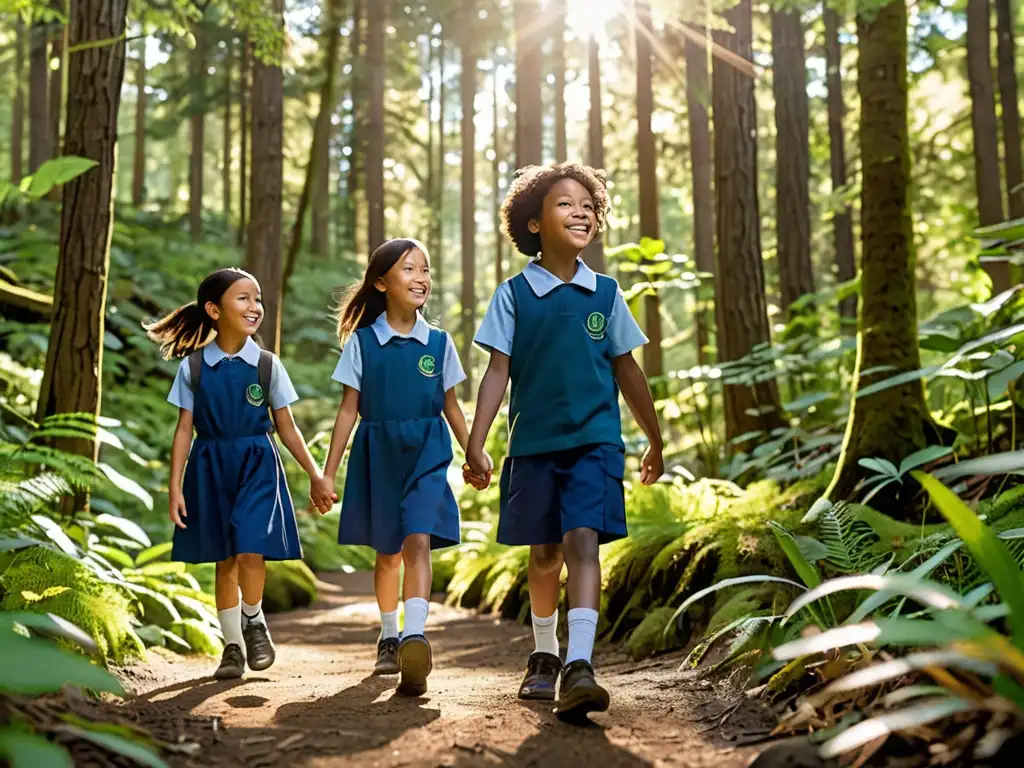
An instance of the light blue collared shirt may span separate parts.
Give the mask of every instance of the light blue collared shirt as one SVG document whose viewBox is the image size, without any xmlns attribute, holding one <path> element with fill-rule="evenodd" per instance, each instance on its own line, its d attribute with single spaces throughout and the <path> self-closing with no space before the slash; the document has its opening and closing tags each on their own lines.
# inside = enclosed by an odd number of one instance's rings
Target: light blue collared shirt
<svg viewBox="0 0 1024 768">
<path fill-rule="evenodd" d="M 515 305 L 509 280 L 498 286 L 474 340 L 476 344 L 488 351 L 497 351 L 510 357 L 515 328 Z M 606 333 L 610 342 L 611 356 L 616 357 L 627 354 L 646 344 L 648 340 L 633 317 L 624 299 L 623 292 L 619 289 L 608 320 Z M 564 284 L 562 280 L 532 260 L 521 272 L 536 296 L 542 297 Z M 597 274 L 581 260 L 577 260 L 577 269 L 570 283 L 591 292 L 595 291 L 597 286 Z"/>
<path fill-rule="evenodd" d="M 286 370 L 280 360 L 275 355 L 271 374 L 270 399 L 271 408 L 275 410 L 286 407 L 299 399 L 295 389 Z M 261 349 L 253 339 L 249 337 L 237 355 L 229 355 L 221 349 L 215 340 L 203 348 L 203 360 L 209 366 L 214 366 L 226 358 L 237 357 L 253 367 L 258 367 Z M 178 407 L 192 412 L 194 406 L 194 395 L 191 389 L 191 378 L 187 356 L 181 361 L 167 401 Z"/>
<path fill-rule="evenodd" d="M 361 390 L 362 360 L 359 337 L 354 333 L 345 345 L 332 377 L 333 380 L 359 391 Z M 394 338 L 410 338 L 424 345 L 429 343 L 430 326 L 424 318 L 418 313 L 413 329 L 409 334 L 402 334 L 392 328 L 387 321 L 386 313 L 381 313 L 371 327 L 382 347 Z M 442 383 L 445 393 L 459 384 L 467 378 L 450 334 L 445 333 L 446 347 L 443 364 Z"/>
</svg>

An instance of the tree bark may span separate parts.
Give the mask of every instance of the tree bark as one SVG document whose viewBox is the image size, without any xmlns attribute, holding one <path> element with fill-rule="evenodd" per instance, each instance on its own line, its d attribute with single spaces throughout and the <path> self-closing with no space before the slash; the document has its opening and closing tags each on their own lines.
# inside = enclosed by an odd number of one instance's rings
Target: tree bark
<svg viewBox="0 0 1024 768">
<path fill-rule="evenodd" d="M 636 69 L 637 147 L 639 184 L 640 236 L 655 239 L 660 239 L 659 205 L 657 177 L 656 142 L 652 128 L 653 102 L 652 28 L 650 3 L 646 0 L 636 0 L 636 47 L 637 65 Z M 648 379 L 663 376 L 662 336 L 659 298 L 656 293 L 645 297 L 645 318 L 646 332 L 649 342 L 643 349 L 644 370 Z"/>
<path fill-rule="evenodd" d="M 315 165 L 311 220 L 311 252 L 320 258 L 327 254 L 329 246 L 330 188 L 330 148 L 337 76 L 337 65 L 340 44 L 341 0 L 326 0 L 324 10 L 329 24 L 325 32 L 327 58 L 327 79 L 330 83 L 330 89 L 321 91 L 320 110 L 314 130 L 323 140 L 314 141 L 315 153 L 310 161 Z"/>
<path fill-rule="evenodd" d="M 773 88 L 775 97 L 776 147 L 776 208 L 778 251 L 778 265 L 783 309 L 788 313 L 792 303 L 803 295 L 815 291 L 810 249 L 809 127 L 803 30 L 799 11 L 773 10 L 772 15 Z"/>
<path fill-rule="evenodd" d="M 514 3 L 516 78 L 515 92 L 516 96 L 516 167 L 541 164 L 543 155 L 542 135 L 542 115 L 541 48 L 543 29 L 539 22 L 543 17 L 538 8 L 537 0 L 519 0 Z"/>
<path fill-rule="evenodd" d="M 321 87 L 318 116 L 315 122 L 312 144 L 304 183 L 297 207 L 296 217 L 293 226 L 282 279 L 282 294 L 287 295 L 288 284 L 295 268 L 301 247 L 306 213 L 320 186 L 320 175 L 326 175 L 328 170 L 319 163 L 322 148 L 328 144 L 330 136 L 331 116 L 333 109 L 333 96 L 336 90 L 337 66 L 341 38 L 339 15 L 337 11 L 338 0 L 327 0 L 324 14 L 327 20 L 326 61 L 326 76 Z"/>
<path fill-rule="evenodd" d="M 713 167 L 711 149 L 711 136 L 708 111 L 710 91 L 707 48 L 688 38 L 685 42 L 687 102 L 691 155 L 694 243 L 694 254 L 697 272 L 714 275 L 714 202 L 712 184 Z M 703 297 L 713 290 L 713 284 L 700 286 L 695 316 L 695 336 L 698 364 L 703 366 L 709 363 L 708 352 L 714 320 Z"/>
<path fill-rule="evenodd" d="M 283 75 L 280 62 L 269 63 L 256 56 L 253 63 L 251 100 L 252 108 L 252 165 L 250 175 L 251 212 L 248 232 L 246 262 L 247 268 L 260 283 L 265 311 L 261 334 L 265 347 L 275 353 L 279 352 L 280 344 L 282 289 L 282 194 L 283 172 Z M 284 0 L 273 0 L 273 23 L 284 34 Z"/>
<path fill-rule="evenodd" d="M 845 112 L 841 63 L 842 51 L 839 39 L 841 20 L 839 13 L 834 9 L 826 7 L 824 11 L 828 124 L 829 125 L 831 182 L 833 195 L 847 184 L 846 172 L 844 118 Z M 833 215 L 833 238 L 838 281 L 846 282 L 855 278 L 856 270 L 851 211 L 849 204 L 844 204 L 842 210 Z M 856 320 L 856 297 L 850 297 L 840 302 L 840 313 L 844 318 Z"/>
<path fill-rule="evenodd" d="M 587 162 L 592 168 L 604 169 L 603 125 L 602 118 L 602 93 L 600 77 L 600 48 L 595 34 L 590 34 L 588 41 L 588 73 L 590 101 L 588 127 L 588 153 Z M 601 273 L 606 271 L 604 248 L 604 232 L 599 232 L 583 252 L 584 261 L 594 270 Z"/>
<path fill-rule="evenodd" d="M 146 39 L 144 35 L 139 44 L 135 80 L 137 94 L 134 131 L 134 144 L 132 178 L 132 203 L 134 207 L 138 208 L 143 204 L 145 196 L 145 150 L 146 108 L 147 98 L 145 90 L 146 86 Z"/>
<path fill-rule="evenodd" d="M 64 42 L 66 25 L 58 25 L 54 31 L 52 38 L 50 59 L 57 62 L 56 68 L 50 70 L 49 87 L 48 119 L 50 123 L 50 130 L 49 143 L 51 156 L 56 157 L 61 155 L 61 119 L 63 108 Z M 51 7 L 56 11 L 63 14 L 68 13 L 63 0 L 52 0 Z M 55 194 L 59 195 L 59 191 L 55 190 Z"/>
<path fill-rule="evenodd" d="M 1018 88 L 1015 68 L 1016 62 L 1013 9 L 1012 0 L 995 0 L 997 20 L 997 44 L 998 78 L 1000 97 L 1009 212 L 1010 219 L 1024 218 L 1024 165 L 1022 161 L 1021 136 Z"/>
<path fill-rule="evenodd" d="M 434 233 L 435 229 L 434 216 L 434 206 L 436 181 L 435 176 L 435 125 L 433 117 L 433 112 L 436 95 L 436 88 L 434 76 L 435 54 L 435 43 L 436 38 L 432 31 L 427 41 L 427 63 L 428 97 L 426 105 L 427 138 L 426 153 L 426 179 L 424 189 L 424 203 L 428 216 L 426 244 L 431 256 L 436 258 L 440 255 L 435 249 Z"/>
<path fill-rule="evenodd" d="M 388 0 L 374 0 L 369 3 L 366 59 L 368 67 L 368 135 L 366 159 L 366 191 L 368 214 L 368 255 L 385 241 L 384 141 L 385 39 L 385 27 L 388 14 Z"/>
<path fill-rule="evenodd" d="M 29 30 L 30 47 L 29 52 L 29 172 L 34 173 L 42 163 L 51 158 L 52 150 L 50 146 L 51 126 L 48 119 L 49 106 L 48 99 L 48 83 L 49 69 L 47 53 L 47 25 L 37 22 L 32 24 Z"/>
<path fill-rule="evenodd" d="M 920 368 L 915 287 L 915 259 L 908 196 L 911 174 L 908 140 L 907 65 L 907 11 L 904 2 L 897 0 L 878 10 L 872 7 L 858 17 L 858 84 L 861 106 L 860 137 L 862 172 L 861 215 L 862 259 L 858 346 L 852 405 L 839 466 L 826 495 L 833 502 L 849 498 L 862 474 L 857 460 L 867 457 L 881 457 L 896 463 L 924 445 L 927 414 L 922 382 L 916 381 L 858 399 L 856 393 L 875 381 Z"/>
<path fill-rule="evenodd" d="M 350 39 L 350 52 L 351 70 L 349 91 L 351 104 L 350 150 L 345 204 L 346 234 L 350 251 L 356 253 L 358 240 L 357 234 L 359 218 L 358 203 L 358 194 L 364 147 L 363 112 L 362 105 L 364 101 L 365 83 L 362 36 L 364 0 L 353 0 L 353 27 Z"/>
<path fill-rule="evenodd" d="M 226 42 L 226 46 L 224 62 L 224 98 L 222 127 L 223 131 L 222 142 L 222 207 L 226 222 L 230 221 L 232 209 L 232 176 L 231 172 L 232 136 L 231 122 L 233 90 L 232 70 L 234 42 L 230 37 Z"/>
<path fill-rule="evenodd" d="M 69 46 L 81 49 L 69 59 L 67 115 L 65 141 L 66 153 L 95 160 L 99 165 L 64 185 L 61 217 L 59 255 L 55 279 L 53 309 L 46 360 L 37 411 L 40 420 L 52 414 L 82 412 L 98 416 L 100 411 L 105 308 L 109 262 L 109 249 L 113 223 L 112 194 L 116 155 L 117 119 L 124 73 L 127 0 L 77 0 L 70 8 Z M 97 441 L 59 441 L 59 447 L 96 460 Z M 113 39 L 117 42 L 98 45 L 89 44 Z"/>
<path fill-rule="evenodd" d="M 446 57 L 444 32 L 443 27 L 439 37 L 439 109 L 438 132 L 438 163 L 436 181 L 436 200 L 432 213 L 436 240 L 435 255 L 436 293 L 444 305 L 445 270 L 444 265 L 444 222 L 443 217 L 446 198 L 446 182 L 447 178 L 446 161 L 446 118 L 447 92 L 445 77 L 445 69 Z"/>
<path fill-rule="evenodd" d="M 566 0 L 554 0 L 550 12 L 553 23 L 552 35 L 555 84 L 554 83 L 555 131 L 555 160 L 560 163 L 566 161 L 567 153 L 565 92 L 566 78 L 565 38 L 566 28 L 567 4 Z"/>
<path fill-rule="evenodd" d="M 23 22 L 20 17 L 16 20 L 15 45 L 15 90 L 12 109 L 11 144 L 11 181 L 15 184 L 19 183 L 24 174 L 23 167 L 23 143 L 25 100 L 24 91 L 24 38 L 25 34 Z"/>
<path fill-rule="evenodd" d="M 712 99 L 714 119 L 714 159 L 718 256 L 715 272 L 715 288 L 719 362 L 734 361 L 746 356 L 757 345 L 770 342 L 760 235 L 760 219 L 757 184 L 756 109 L 753 80 L 716 56 L 713 65 Z M 776 383 L 769 381 L 756 384 L 728 384 L 724 386 L 726 437 L 730 440 L 748 432 L 760 430 L 766 433 L 782 424 Z M 742 0 L 722 15 L 735 33 L 717 32 L 716 39 L 723 47 L 747 60 L 752 60 L 752 0 Z"/>
<path fill-rule="evenodd" d="M 500 121 L 500 91 L 498 75 L 498 69 L 495 65 L 492 69 L 492 106 L 493 146 L 492 175 L 494 194 L 493 217 L 493 227 L 495 235 L 495 287 L 500 286 L 503 280 L 504 237 L 501 232 L 501 223 L 500 208 L 503 197 L 500 168 L 502 147 Z"/>
<path fill-rule="evenodd" d="M 201 24 L 197 23 L 192 26 L 196 45 L 190 54 L 190 71 L 191 149 L 189 169 L 189 210 L 190 232 L 193 241 L 197 241 L 202 237 L 203 222 L 204 164 L 205 126 L 204 114 L 206 109 L 205 99 L 206 63 L 204 35 Z"/>
<path fill-rule="evenodd" d="M 989 0 L 967 0 L 967 71 L 972 107 L 972 120 L 976 190 L 977 190 L 979 223 L 984 226 L 1000 223 L 1003 219 L 1002 193 L 994 90 L 990 47 L 991 25 Z M 985 270 L 991 278 L 993 295 L 1010 288 L 1009 264 L 1005 262 L 985 263 Z"/>
<path fill-rule="evenodd" d="M 243 34 L 240 40 L 241 58 L 239 77 L 239 147 L 240 151 L 239 174 L 239 220 L 237 234 L 237 245 L 244 246 L 247 227 L 248 202 L 247 197 L 248 185 L 247 181 L 249 162 L 248 152 L 250 131 L 249 112 L 248 104 L 250 93 L 251 52 L 250 43 L 247 36 Z"/>
<path fill-rule="evenodd" d="M 462 11 L 461 69 L 460 76 L 461 116 L 461 198 L 460 211 L 462 278 L 461 285 L 461 358 L 466 368 L 467 377 L 463 385 L 463 397 L 468 400 L 473 396 L 471 365 L 475 310 L 476 306 L 475 287 L 476 274 L 475 251 L 476 154 L 475 147 L 475 99 L 477 88 L 477 55 L 473 20 L 476 13 L 476 0 L 464 0 Z"/>
</svg>

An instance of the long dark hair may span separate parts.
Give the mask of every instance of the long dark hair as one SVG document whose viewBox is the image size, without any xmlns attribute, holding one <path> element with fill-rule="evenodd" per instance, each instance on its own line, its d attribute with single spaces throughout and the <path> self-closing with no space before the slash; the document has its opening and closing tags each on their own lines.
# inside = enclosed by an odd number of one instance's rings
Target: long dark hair
<svg viewBox="0 0 1024 768">
<path fill-rule="evenodd" d="M 387 307 L 385 294 L 377 289 L 375 285 L 376 281 L 390 271 L 399 260 L 412 249 L 419 249 L 429 259 L 429 254 L 426 248 L 420 241 L 409 238 L 397 238 L 385 242 L 376 248 L 371 255 L 367 268 L 362 280 L 350 289 L 337 311 L 337 335 L 342 346 L 351 334 L 361 328 L 370 326 Z"/>
<path fill-rule="evenodd" d="M 239 268 L 231 267 L 217 270 L 208 275 L 199 285 L 196 301 L 182 306 L 155 322 L 143 325 L 150 339 L 160 344 L 162 356 L 166 359 L 184 357 L 209 343 L 215 334 L 215 322 L 205 309 L 207 302 L 218 304 L 229 287 L 240 279 L 249 278 L 258 287 L 258 283 L 252 275 Z"/>
</svg>

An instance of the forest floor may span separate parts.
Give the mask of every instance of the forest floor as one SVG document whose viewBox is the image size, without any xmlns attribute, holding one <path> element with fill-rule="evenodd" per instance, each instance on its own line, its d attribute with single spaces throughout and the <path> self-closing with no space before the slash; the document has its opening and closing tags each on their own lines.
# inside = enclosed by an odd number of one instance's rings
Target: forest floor
<svg viewBox="0 0 1024 768">
<path fill-rule="evenodd" d="M 750 762 L 772 721 L 762 706 L 743 697 L 741 684 L 725 680 L 714 683 L 680 673 L 678 654 L 636 664 L 612 649 L 599 652 L 595 660 L 600 680 L 612 693 L 612 708 L 583 727 L 563 724 L 551 713 L 551 704 L 519 702 L 515 695 L 526 657 L 533 647 L 529 628 L 433 603 L 427 630 L 434 650 L 434 668 L 425 697 L 407 698 L 395 694 L 396 679 L 370 676 L 379 621 L 368 574 L 328 574 L 314 606 L 269 618 L 278 653 L 277 663 L 264 673 L 249 673 L 242 681 L 212 681 L 215 660 L 151 653 L 149 663 L 119 671 L 126 688 L 134 692 L 121 711 L 165 741 L 181 744 L 181 754 L 170 759 L 174 765 L 233 766 L 332 766 L 561 766 L 579 768 L 650 765 L 737 768 Z"/>
</svg>

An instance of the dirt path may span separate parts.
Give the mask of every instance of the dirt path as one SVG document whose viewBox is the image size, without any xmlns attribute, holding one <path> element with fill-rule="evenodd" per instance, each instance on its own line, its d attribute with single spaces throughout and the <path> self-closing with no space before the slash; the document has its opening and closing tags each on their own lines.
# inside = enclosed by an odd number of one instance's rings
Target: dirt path
<svg viewBox="0 0 1024 768">
<path fill-rule="evenodd" d="M 550 713 L 550 705 L 520 703 L 515 697 L 521 668 L 533 644 L 528 628 L 432 603 L 428 630 L 436 660 L 427 696 L 414 700 L 394 695 L 395 678 L 370 677 L 377 630 L 377 612 L 364 575 L 328 576 L 318 603 L 310 609 L 271 617 L 270 625 L 278 650 L 277 664 L 265 673 L 250 673 L 243 681 L 219 682 L 210 679 L 215 661 L 156 655 L 148 666 L 123 671 L 124 682 L 138 695 L 126 705 L 144 725 L 159 723 L 162 739 L 198 742 L 202 748 L 178 760 L 182 765 L 397 766 L 562 766 L 570 768 L 659 765 L 734 767 L 745 765 L 757 749 L 738 745 L 770 726 L 757 706 L 745 704 L 739 692 L 725 684 L 682 681 L 676 656 L 636 665 L 608 651 L 595 658 L 601 680 L 612 692 L 612 709 L 583 728 L 562 724 Z M 739 702 L 739 707 L 720 728 L 719 721 Z"/>
</svg>

